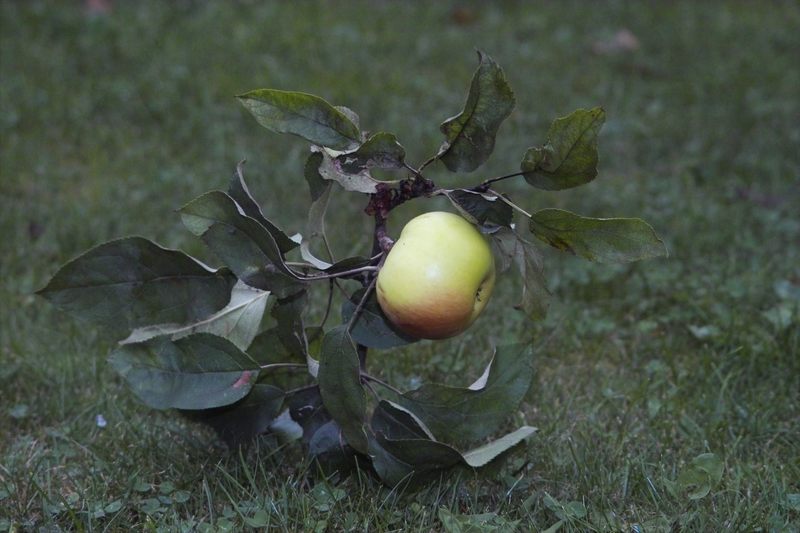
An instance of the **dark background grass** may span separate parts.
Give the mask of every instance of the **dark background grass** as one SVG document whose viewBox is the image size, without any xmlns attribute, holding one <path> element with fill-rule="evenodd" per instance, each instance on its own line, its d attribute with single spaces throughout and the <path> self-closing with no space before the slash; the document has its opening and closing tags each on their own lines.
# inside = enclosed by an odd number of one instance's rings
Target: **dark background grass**
<svg viewBox="0 0 800 533">
<path fill-rule="evenodd" d="M 588 514 L 565 521 L 566 529 L 715 530 L 797 530 L 800 484 L 800 373 L 797 314 L 800 285 L 800 69 L 800 10 L 795 2 L 502 2 L 493 4 L 450 2 L 116 2 L 111 13 L 88 15 L 81 2 L 30 2 L 0 3 L 0 466 L 0 526 L 31 528 L 56 524 L 74 529 L 241 527 L 258 515 L 278 530 L 427 530 L 445 527 L 437 515 L 441 505 L 461 514 L 493 512 L 527 530 L 550 527 L 561 518 L 551 500 L 581 502 Z M 532 325 L 512 309 L 521 286 L 513 275 L 504 276 L 485 315 L 465 336 L 372 355 L 373 367 L 403 389 L 425 380 L 462 384 L 485 364 L 492 344 L 533 338 L 538 372 L 521 415 L 541 430 L 510 463 L 487 480 L 450 481 L 409 499 L 396 500 L 372 481 L 349 480 L 338 488 L 312 489 L 296 450 L 228 452 L 206 431 L 140 405 L 104 362 L 113 340 L 31 296 L 61 264 L 97 242 L 135 233 L 216 262 L 182 226 L 174 209 L 209 189 L 224 188 L 236 162 L 246 157 L 248 182 L 267 215 L 291 232 L 302 230 L 308 201 L 302 170 L 307 148 L 303 141 L 263 131 L 232 96 L 257 87 L 303 90 L 358 111 L 363 129 L 394 131 L 416 165 L 434 152 L 441 141 L 438 123 L 461 110 L 478 46 L 501 63 L 517 96 L 516 112 L 502 125 L 492 160 L 471 175 L 453 175 L 434 164 L 429 175 L 441 185 L 464 185 L 515 170 L 526 147 L 542 142 L 551 120 L 578 107 L 603 106 L 609 116 L 600 139 L 600 177 L 586 187 L 558 193 L 537 192 L 519 181 L 499 187 L 529 210 L 553 206 L 595 216 L 641 216 L 664 237 L 671 257 L 628 266 L 601 266 L 546 251 L 546 272 L 555 296 L 548 319 Z M 363 253 L 369 245 L 369 220 L 360 213 L 364 202 L 341 193 L 329 209 L 330 236 L 337 254 Z M 698 501 L 669 488 L 695 455 L 710 451 L 725 465 L 722 481 Z M 615 53 L 598 50 L 624 28 L 637 37 L 639 48 Z M 399 210 L 389 229 L 396 233 L 408 216 L 445 205 L 418 200 Z M 320 316 L 324 298 L 318 299 L 309 315 Z M 109 426 L 97 428 L 95 415 L 103 414 Z"/>
</svg>

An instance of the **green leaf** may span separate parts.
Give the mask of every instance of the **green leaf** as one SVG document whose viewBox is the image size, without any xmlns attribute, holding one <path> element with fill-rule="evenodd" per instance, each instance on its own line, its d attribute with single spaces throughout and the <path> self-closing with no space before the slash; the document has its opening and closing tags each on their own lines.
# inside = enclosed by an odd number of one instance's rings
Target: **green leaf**
<svg viewBox="0 0 800 533">
<path fill-rule="evenodd" d="M 334 108 L 345 115 L 356 127 L 360 129 L 360 119 L 357 113 L 351 109 L 345 106 L 334 106 Z"/>
<path fill-rule="evenodd" d="M 135 329 L 126 339 L 122 340 L 119 344 L 128 344 L 141 342 L 160 335 L 169 335 L 173 341 L 191 334 L 201 332 L 211 333 L 226 338 L 235 344 L 240 350 L 246 350 L 258 332 L 270 292 L 252 288 L 241 282 L 237 282 L 233 287 L 229 304 L 215 314 L 193 323 L 187 324 L 163 324 L 143 327 Z"/>
<path fill-rule="evenodd" d="M 297 243 L 289 237 L 279 228 L 267 219 L 263 214 L 259 205 L 253 198 L 245 182 L 243 174 L 243 168 L 244 160 L 237 165 L 229 186 L 228 194 L 237 204 L 240 207 L 244 214 L 257 221 L 271 234 L 282 253 L 285 253 L 297 247 Z"/>
<path fill-rule="evenodd" d="M 345 445 L 340 426 L 334 420 L 330 419 L 316 429 L 310 439 L 309 448 L 309 455 L 315 457 L 333 451 L 342 451 Z"/>
<path fill-rule="evenodd" d="M 544 274 L 541 254 L 533 244 L 517 236 L 517 242 L 514 259 L 523 281 L 522 299 L 517 307 L 522 309 L 531 320 L 542 319 L 546 316 L 551 294 L 547 287 L 547 282 Z"/>
<path fill-rule="evenodd" d="M 174 502 L 179 504 L 188 502 L 191 497 L 191 492 L 184 490 L 179 490 L 173 493 L 172 498 Z"/>
<path fill-rule="evenodd" d="M 193 200 L 180 209 L 181 216 L 185 226 L 196 235 L 200 236 L 213 252 L 232 269 L 240 280 L 253 287 L 270 291 L 280 298 L 303 291 L 303 282 L 286 265 L 282 254 L 271 234 L 259 223 L 242 212 L 234 200 L 222 191 L 210 191 Z"/>
<path fill-rule="evenodd" d="M 312 146 L 312 153 L 306 163 L 305 174 L 311 188 L 313 202 L 321 198 L 324 191 L 320 180 L 335 181 L 348 191 L 372 194 L 376 192 L 379 184 L 392 184 L 398 181 L 383 181 L 375 179 L 371 174 L 371 169 L 375 168 L 395 170 L 404 168 L 405 151 L 392 133 L 379 132 L 371 135 L 359 149 L 341 152 Z"/>
<path fill-rule="evenodd" d="M 379 184 L 385 184 L 389 185 L 397 183 L 397 180 L 391 181 L 378 180 L 371 175 L 370 168 L 359 166 L 353 163 L 346 165 L 348 153 L 334 152 L 324 148 L 312 147 L 312 151 L 321 155 L 318 168 L 319 175 L 324 179 L 337 182 L 347 191 L 371 194 L 375 193 Z"/>
<path fill-rule="evenodd" d="M 500 516 L 493 512 L 466 515 L 453 513 L 444 507 L 440 507 L 438 511 L 438 517 L 446 533 L 511 533 L 518 530 L 519 520 L 510 521 Z"/>
<path fill-rule="evenodd" d="M 119 512 L 124 506 L 121 500 L 115 500 L 105 505 L 103 509 L 105 513 L 109 514 L 113 514 Z"/>
<path fill-rule="evenodd" d="M 248 92 L 237 97 L 263 127 L 278 133 L 290 133 L 301 137 L 315 144 L 340 150 L 351 149 L 360 144 L 360 134 L 358 128 L 347 116 L 320 97 L 304 93 L 267 89 L 261 89 Z"/>
<path fill-rule="evenodd" d="M 263 528 L 267 527 L 270 521 L 270 517 L 268 512 L 262 509 L 259 509 L 254 512 L 252 516 L 248 517 L 244 517 L 244 521 L 247 526 L 251 528 Z"/>
<path fill-rule="evenodd" d="M 367 439 L 363 429 L 366 417 L 366 400 L 364 390 L 360 380 L 360 364 L 356 349 L 345 326 L 341 325 L 331 330 L 323 337 L 321 349 L 318 379 L 320 392 L 325 407 L 341 428 L 347 443 L 359 452 L 367 453 Z"/>
<path fill-rule="evenodd" d="M 800 513 L 800 493 L 790 493 L 786 495 L 786 501 L 784 505 L 788 509 L 797 513 Z"/>
<path fill-rule="evenodd" d="M 395 135 L 387 132 L 378 132 L 370 135 L 367 139 L 357 150 L 343 154 L 337 157 L 341 164 L 342 171 L 353 174 L 374 168 L 389 170 L 404 169 L 405 149 L 398 141 Z"/>
<path fill-rule="evenodd" d="M 129 237 L 99 245 L 62 266 L 47 285 L 36 293 L 50 301 L 58 307 L 82 319 L 121 329 L 128 329 L 159 323 L 185 323 L 199 321 L 223 308 L 230 299 L 231 289 L 236 280 L 228 269 L 213 270 L 180 251 L 166 249 L 142 237 Z"/>
<path fill-rule="evenodd" d="M 784 330 L 790 328 L 792 325 L 800 322 L 800 306 L 794 302 L 784 301 L 761 313 L 777 330 Z"/>
<path fill-rule="evenodd" d="M 289 351 L 280 340 L 278 326 L 274 326 L 259 333 L 254 339 L 246 351 L 254 361 L 260 365 L 266 365 L 285 362 L 298 363 L 303 363 L 303 358 Z"/>
<path fill-rule="evenodd" d="M 319 169 L 323 156 L 318 152 L 312 152 L 305 165 L 304 174 L 310 190 L 312 203 L 309 209 L 305 231 L 301 245 L 301 255 L 306 261 L 323 270 L 330 267 L 332 263 L 316 258 L 311 249 L 312 242 L 319 240 L 326 243 L 324 218 L 330 198 L 332 182 L 324 179 L 319 173 Z"/>
<path fill-rule="evenodd" d="M 710 453 L 704 453 L 695 457 L 687 467 L 681 471 L 676 481 L 681 489 L 688 492 L 688 498 L 692 500 L 702 499 L 709 494 L 712 489 L 718 485 L 722 478 L 724 471 L 724 465 L 722 461 L 716 454 Z"/>
<path fill-rule="evenodd" d="M 464 461 L 470 466 L 475 468 L 483 466 L 489 463 L 503 453 L 507 451 L 535 433 L 538 429 L 530 426 L 523 426 L 512 432 L 500 438 L 463 454 Z"/>
<path fill-rule="evenodd" d="M 530 344 L 514 344 L 498 347 L 495 351 L 494 357 L 481 378 L 467 389 L 436 384 L 427 384 L 398 398 L 397 403 L 415 414 L 430 430 L 437 439 L 447 443 L 462 445 L 467 442 L 479 441 L 501 427 L 506 419 L 518 406 L 527 392 L 533 377 L 532 355 Z"/>
<path fill-rule="evenodd" d="M 537 238 L 558 249 L 581 256 L 591 261 L 604 262 L 629 262 L 667 255 L 666 248 L 651 226 L 642 220 L 634 218 L 612 218 L 606 219 L 583 217 L 570 212 L 558 209 L 544 209 L 534 213 L 530 220 L 530 229 Z"/>
<path fill-rule="evenodd" d="M 16 404 L 8 410 L 8 414 L 13 418 L 18 420 L 26 418 L 29 414 L 30 410 L 28 404 Z"/>
<path fill-rule="evenodd" d="M 514 262 L 518 246 L 518 236 L 515 231 L 507 228 L 500 228 L 499 230 L 491 234 L 491 238 L 490 242 L 495 260 L 496 270 L 501 273 L 506 271 Z"/>
<path fill-rule="evenodd" d="M 560 520 L 553 524 L 545 530 L 541 530 L 543 531 L 540 533 L 557 533 L 561 528 L 564 524 L 565 522 L 564 520 Z"/>
<path fill-rule="evenodd" d="M 350 471 L 355 464 L 354 450 L 346 443 L 341 428 L 335 420 L 330 419 L 315 429 L 308 440 L 308 456 L 316 460 L 327 476 L 336 473 L 343 475 Z"/>
<path fill-rule="evenodd" d="M 324 330 L 320 327 L 311 328 L 310 327 L 306 329 L 306 337 L 308 340 L 308 350 L 306 354 L 306 364 L 310 375 L 315 378 L 318 376 L 319 370 L 319 356 L 321 349 L 322 340 L 324 336 Z"/>
<path fill-rule="evenodd" d="M 353 340 L 357 343 L 369 348 L 384 349 L 401 346 L 415 342 L 419 340 L 397 331 L 381 309 L 373 290 L 366 301 L 354 323 L 350 333 Z M 348 324 L 364 294 L 364 289 L 359 289 L 349 299 L 343 302 L 341 311 L 343 323 Z"/>
<path fill-rule="evenodd" d="M 271 314 L 277 323 L 277 328 L 278 336 L 283 345 L 295 356 L 302 357 L 306 355 L 308 346 L 305 334 L 305 328 L 303 318 L 303 314 L 308 303 L 308 295 L 306 291 L 302 291 L 286 298 L 279 299 L 271 311 Z"/>
<path fill-rule="evenodd" d="M 558 519 L 570 522 L 581 519 L 586 516 L 587 512 L 585 505 L 581 502 L 577 501 L 573 501 L 563 504 L 545 492 L 544 503 L 547 508 L 555 514 Z"/>
<path fill-rule="evenodd" d="M 597 147 L 597 136 L 605 120 L 605 111 L 601 108 L 597 107 L 590 110 L 580 109 L 567 116 L 555 120 L 549 129 L 547 143 L 542 147 L 533 147 L 526 152 L 521 163 L 521 169 L 527 182 L 535 187 L 546 190 L 560 190 L 575 187 L 592 181 L 597 175 L 598 152 Z"/>
<path fill-rule="evenodd" d="M 415 414 L 400 405 L 390 401 L 385 400 L 381 400 L 373 413 L 370 425 L 373 431 L 381 433 L 391 439 L 424 439 L 435 440 L 433 434 Z"/>
<path fill-rule="evenodd" d="M 375 409 L 370 426 L 373 433 L 370 437 L 368 451 L 373 460 L 373 465 L 383 481 L 392 486 L 404 481 L 412 485 L 417 485 L 458 465 L 476 468 L 484 466 L 534 433 L 537 429 L 526 426 L 499 439 L 462 454 L 449 445 L 435 440 L 432 433 L 414 413 L 395 403 L 382 400 Z M 486 381 L 485 376 L 477 384 L 484 386 Z"/>
<path fill-rule="evenodd" d="M 284 399 L 284 392 L 279 388 L 269 385 L 256 383 L 245 397 L 233 404 L 217 408 L 198 411 L 181 411 L 190 419 L 208 425 L 214 429 L 217 433 L 229 446 L 234 447 L 247 442 L 267 431 L 271 423 L 278 414 Z"/>
<path fill-rule="evenodd" d="M 442 123 L 440 128 L 446 137 L 437 155 L 449 170 L 455 172 L 468 172 L 474 170 L 486 161 L 494 149 L 496 134 L 503 120 L 509 116 L 515 104 L 514 94 L 507 81 L 504 72 L 492 58 L 478 50 L 479 66 L 473 76 L 468 95 L 463 111 Z"/>
<path fill-rule="evenodd" d="M 148 498 L 140 502 L 139 506 L 139 510 L 149 515 L 155 514 L 165 509 L 159 499 L 155 498 Z"/>
<path fill-rule="evenodd" d="M 373 467 L 380 480 L 389 487 L 396 487 L 402 485 L 406 488 L 414 487 L 420 480 L 415 479 L 413 468 L 408 464 L 401 461 L 395 457 L 383 447 L 375 436 L 370 435 L 368 439 L 368 454 L 372 462 Z"/>
<path fill-rule="evenodd" d="M 272 310 L 271 314 L 276 320 L 278 337 L 285 348 L 296 357 L 306 360 L 310 375 L 317 377 L 319 363 L 311 356 L 303 318 L 303 313 L 309 300 L 305 291 L 286 298 L 279 300 Z"/>
<path fill-rule="evenodd" d="M 348 493 L 343 489 L 339 487 L 332 487 L 328 482 L 320 482 L 315 484 L 313 489 L 308 493 L 313 504 L 313 508 L 318 511 L 325 512 L 331 511 L 337 502 L 347 497 Z M 319 527 L 315 529 L 320 533 L 324 533 L 328 529 L 323 527 Z"/>
<path fill-rule="evenodd" d="M 512 263 L 516 265 L 523 282 L 521 302 L 514 307 L 522 309 L 530 319 L 535 320 L 545 318 L 551 295 L 544 275 L 542 258 L 538 249 L 531 243 L 522 238 L 513 230 L 506 228 L 501 228 L 491 235 L 492 244 L 500 271 L 506 270 Z"/>
<path fill-rule="evenodd" d="M 425 477 L 429 474 L 446 470 L 462 463 L 463 459 L 459 452 L 447 444 L 427 439 L 390 439 L 378 432 L 376 437 L 379 444 L 397 460 L 410 466 L 415 476 Z"/>
<path fill-rule="evenodd" d="M 109 363 L 126 381 L 133 391 L 146 405 L 158 409 L 174 408 L 183 409 L 207 409 L 232 404 L 247 395 L 258 378 L 258 366 L 248 355 L 224 338 L 205 333 L 199 333 L 174 341 L 161 336 L 138 344 L 123 345 L 109 356 Z"/>
<path fill-rule="evenodd" d="M 246 353 L 260 366 L 289 363 L 301 365 L 306 363 L 305 357 L 290 352 L 279 339 L 278 326 L 268 329 L 258 334 L 248 348 Z M 308 374 L 283 368 L 263 369 L 260 373 L 258 382 L 272 385 L 285 390 L 291 390 L 308 384 Z"/>
<path fill-rule="evenodd" d="M 444 190 L 443 193 L 465 218 L 474 224 L 481 226 L 485 232 L 490 233 L 497 230 L 497 226 L 511 227 L 513 220 L 513 211 L 512 207 L 495 195 L 487 193 L 480 193 L 463 189 Z"/>
</svg>

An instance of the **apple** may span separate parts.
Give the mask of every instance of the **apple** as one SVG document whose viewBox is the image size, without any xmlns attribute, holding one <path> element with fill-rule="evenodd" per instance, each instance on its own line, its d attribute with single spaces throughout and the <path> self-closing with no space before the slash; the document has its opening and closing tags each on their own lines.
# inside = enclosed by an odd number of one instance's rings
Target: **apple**
<svg viewBox="0 0 800 533">
<path fill-rule="evenodd" d="M 458 335 L 469 327 L 485 308 L 493 289 L 495 281 L 494 260 L 487 240 L 471 223 L 456 214 L 445 212 L 428 212 L 409 221 L 388 254 L 377 278 L 376 291 L 379 304 L 387 318 L 402 332 L 417 338 L 442 339 Z"/>
</svg>

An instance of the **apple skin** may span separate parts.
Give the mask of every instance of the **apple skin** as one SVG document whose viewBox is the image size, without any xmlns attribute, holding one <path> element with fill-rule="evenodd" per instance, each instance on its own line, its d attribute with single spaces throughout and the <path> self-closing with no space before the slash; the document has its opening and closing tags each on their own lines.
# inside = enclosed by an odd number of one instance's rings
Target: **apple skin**
<svg viewBox="0 0 800 533">
<path fill-rule="evenodd" d="M 494 261 L 488 241 L 471 223 L 456 214 L 445 212 L 429 212 L 415 218 L 407 223 L 388 255 L 378 275 L 376 289 L 378 301 L 383 312 L 400 331 L 417 338 L 442 339 L 460 334 L 470 326 L 484 309 L 491 295 L 495 281 Z"/>
</svg>

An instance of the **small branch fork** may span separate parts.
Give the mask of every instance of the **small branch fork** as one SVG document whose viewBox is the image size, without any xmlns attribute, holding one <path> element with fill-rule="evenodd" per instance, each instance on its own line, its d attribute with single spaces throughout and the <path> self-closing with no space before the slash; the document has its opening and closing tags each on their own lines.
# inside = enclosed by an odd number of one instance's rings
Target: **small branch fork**
<svg viewBox="0 0 800 533">
<path fill-rule="evenodd" d="M 397 187 L 392 187 L 384 183 L 379 183 L 376 187 L 376 192 L 370 195 L 370 199 L 365 209 L 365 213 L 375 219 L 373 254 L 390 252 L 394 242 L 388 234 L 386 224 L 389 211 L 411 199 L 423 196 L 428 197 L 432 196 L 438 189 L 433 181 L 423 176 L 422 171 L 426 166 L 435 161 L 437 157 L 433 157 L 422 164 L 418 170 L 404 162 L 405 168 L 414 175 L 401 181 Z M 482 183 L 466 190 L 482 193 L 489 192 L 496 195 L 513 208 L 529 217 L 527 212 L 500 194 L 492 190 L 490 186 L 495 183 L 512 178 L 524 175 L 524 172 L 516 172 L 484 180 Z"/>
<path fill-rule="evenodd" d="M 373 264 L 379 259 L 384 258 L 394 245 L 394 240 L 388 235 L 387 228 L 388 215 L 391 210 L 412 199 L 419 197 L 429 197 L 433 195 L 439 190 L 433 181 L 423 176 L 421 172 L 425 165 L 418 170 L 405 163 L 406 169 L 413 173 L 413 177 L 402 180 L 396 188 L 384 183 L 377 183 L 376 192 L 370 195 L 370 199 L 364 211 L 368 215 L 374 217 L 375 223 L 372 257 L 369 265 L 361 267 L 329 274 L 323 271 L 318 274 L 297 277 L 305 281 L 326 280 L 333 280 L 340 278 L 355 277 L 359 274 L 367 274 L 358 278 L 366 287 L 380 268 L 381 264 Z M 480 184 L 465 190 L 483 193 L 490 192 L 499 197 L 513 208 L 529 217 L 528 213 L 505 197 L 490 188 L 491 184 L 504 180 L 523 175 L 523 171 L 487 179 Z M 319 269 L 308 263 L 286 263 L 291 267 Z"/>
<path fill-rule="evenodd" d="M 375 223 L 373 253 L 382 252 L 386 253 L 390 250 L 394 242 L 388 235 L 386 229 L 386 222 L 390 211 L 409 200 L 422 196 L 430 196 L 436 189 L 434 182 L 426 178 L 411 167 L 406 165 L 414 174 L 414 178 L 403 179 L 395 189 L 384 183 L 379 183 L 376 187 L 376 192 L 372 194 L 365 210 L 366 214 L 374 217 Z"/>
<path fill-rule="evenodd" d="M 371 194 L 365 210 L 366 214 L 373 217 L 375 222 L 372 247 L 373 260 L 380 258 L 378 265 L 372 265 L 333 274 L 323 274 L 305 279 L 332 279 L 362 273 L 366 274 L 358 279 L 366 289 L 347 326 L 348 331 L 350 331 L 375 287 L 377 274 L 395 242 L 387 233 L 387 220 L 390 211 L 409 200 L 419 197 L 429 197 L 435 194 L 438 189 L 433 181 L 423 176 L 422 170 L 437 159 L 437 155 L 425 161 L 417 170 L 404 162 L 404 166 L 413 176 L 401 180 L 395 188 L 385 183 L 377 183 L 375 193 Z M 496 195 L 513 208 L 529 217 L 527 212 L 490 188 L 492 184 L 515 177 L 523 175 L 523 171 L 488 179 L 468 190 L 481 193 L 490 192 Z M 364 373 L 368 348 L 358 343 L 357 348 L 363 378 L 387 387 L 391 386 Z"/>
</svg>

